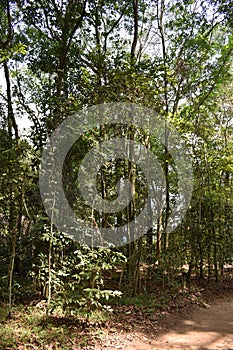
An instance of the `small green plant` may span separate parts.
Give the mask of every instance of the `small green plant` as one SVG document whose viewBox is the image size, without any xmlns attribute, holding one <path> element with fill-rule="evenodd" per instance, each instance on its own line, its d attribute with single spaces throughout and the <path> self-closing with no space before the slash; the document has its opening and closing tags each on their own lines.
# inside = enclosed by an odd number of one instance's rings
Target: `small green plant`
<svg viewBox="0 0 233 350">
<path fill-rule="evenodd" d="M 53 310 L 60 307 L 67 315 L 78 315 L 81 310 L 85 310 L 86 316 L 88 319 L 92 313 L 99 309 L 105 312 L 111 312 L 111 306 L 106 305 L 111 298 L 121 297 L 121 291 L 108 289 L 104 289 L 104 284 L 106 273 L 113 271 L 114 267 L 120 263 L 125 263 L 125 258 L 121 253 L 113 251 L 107 248 L 91 249 L 85 246 L 85 248 L 74 251 L 73 259 L 68 261 L 70 262 L 65 265 L 65 272 L 64 270 L 59 274 L 61 279 L 60 290 L 56 293 L 51 305 Z"/>
</svg>

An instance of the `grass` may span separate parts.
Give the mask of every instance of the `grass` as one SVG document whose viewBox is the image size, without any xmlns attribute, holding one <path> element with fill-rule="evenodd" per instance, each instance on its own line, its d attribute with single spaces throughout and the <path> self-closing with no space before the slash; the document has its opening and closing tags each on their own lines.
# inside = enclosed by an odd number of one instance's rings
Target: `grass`
<svg viewBox="0 0 233 350">
<path fill-rule="evenodd" d="M 39 310 L 35 307 L 26 307 L 22 305 L 19 305 L 13 309 L 12 318 L 7 320 L 4 307 L 0 308 L 1 321 L 0 324 L 0 350 L 9 350 L 18 349 L 22 350 L 27 349 L 42 349 L 64 350 L 79 349 L 87 345 L 91 338 L 90 336 L 91 332 L 95 336 L 96 331 L 94 327 L 87 325 L 75 318 L 61 317 L 56 315 L 46 318 L 44 311 Z M 100 330 L 96 333 L 100 334 Z M 97 320 L 97 315 L 94 316 Z"/>
<path fill-rule="evenodd" d="M 65 350 L 80 349 L 92 344 L 105 335 L 106 331 L 105 324 L 110 319 L 110 315 L 105 311 L 97 310 L 91 314 L 87 323 L 85 315 L 80 313 L 77 317 L 65 317 L 61 312 L 48 317 L 45 316 L 45 309 L 30 305 L 19 305 L 13 308 L 12 318 L 7 320 L 7 311 L 5 307 L 0 307 L 0 350 L 27 349 L 33 349 L 44 350 L 42 349 Z M 149 295 L 145 298 L 142 294 L 132 298 L 127 297 L 123 297 L 115 302 L 112 306 L 123 307 L 120 312 L 127 317 L 127 311 L 134 316 L 134 308 L 141 309 L 148 315 L 153 312 L 156 299 L 156 295 Z"/>
</svg>

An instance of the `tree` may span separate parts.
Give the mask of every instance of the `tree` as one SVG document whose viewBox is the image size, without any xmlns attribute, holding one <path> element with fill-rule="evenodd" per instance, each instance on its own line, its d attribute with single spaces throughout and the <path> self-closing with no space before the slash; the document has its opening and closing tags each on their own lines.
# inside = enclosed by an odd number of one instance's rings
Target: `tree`
<svg viewBox="0 0 233 350">
<path fill-rule="evenodd" d="M 89 297 L 102 288 L 101 284 L 89 286 L 88 274 L 90 265 L 101 276 L 99 265 L 95 267 L 91 256 L 97 254 L 98 259 L 109 259 L 109 255 L 94 249 L 90 251 L 69 240 L 67 236 L 57 231 L 52 220 L 46 216 L 39 194 L 38 177 L 40 158 L 46 139 L 67 116 L 95 104 L 111 102 L 129 102 L 151 108 L 166 121 L 165 140 L 163 145 L 150 132 L 131 125 L 105 124 L 98 130 L 89 130 L 73 145 L 66 158 L 63 171 L 64 189 L 74 211 L 84 220 L 101 228 L 124 224 L 133 220 L 143 208 L 147 194 L 146 178 L 135 162 L 124 159 L 115 159 L 103 165 L 97 175 L 97 188 L 103 199 L 113 200 L 117 197 L 116 184 L 122 178 L 130 178 L 133 198 L 128 207 L 118 213 L 101 213 L 86 204 L 77 189 L 79 185 L 78 174 L 80 165 L 86 153 L 99 142 L 119 135 L 140 143 L 155 154 L 164 172 L 166 181 L 166 202 L 159 219 L 149 217 L 151 229 L 135 242 L 134 232 L 128 232 L 131 243 L 118 249 L 127 256 L 128 262 L 124 272 L 134 294 L 142 290 L 141 264 L 145 262 L 155 269 L 155 275 L 165 283 L 173 284 L 175 275 L 180 274 L 184 265 L 189 277 L 194 272 L 204 279 L 206 275 L 220 279 L 224 263 L 231 260 L 232 250 L 232 240 L 230 234 L 232 227 L 232 170 L 231 143 L 232 35 L 231 4 L 219 1 L 195 1 L 184 0 L 177 3 L 163 0 L 151 1 L 132 0 L 125 2 L 86 0 L 81 2 L 74 0 L 4 1 L 0 9 L 1 20 L 0 53 L 6 81 L 6 93 L 1 92 L 1 108 L 3 127 L 3 136 L 1 142 L 2 178 L 0 184 L 1 212 L 7 216 L 11 255 L 10 282 L 12 286 L 13 268 L 18 254 L 27 264 L 22 268 L 26 274 L 31 271 L 35 289 L 48 299 L 47 310 L 51 309 L 53 298 L 70 294 L 74 285 L 80 296 L 88 288 Z M 180 226 L 173 232 L 168 231 L 168 224 L 177 203 L 178 193 L 178 175 L 175 162 L 169 151 L 168 124 L 178 129 L 190 151 L 193 160 L 194 182 L 193 200 L 186 216 Z M 17 118 L 19 114 L 27 114 L 33 124 L 29 138 L 30 146 L 21 139 L 18 129 Z M 77 259 L 73 256 L 78 254 L 86 263 L 75 271 L 70 267 Z M 24 236 L 21 223 L 24 215 L 30 223 Z M 27 248 L 19 248 L 19 241 L 22 237 L 28 244 Z M 148 211 L 152 211 L 153 203 L 148 203 Z M 76 278 L 79 273 L 84 276 L 82 280 Z M 62 268 L 63 263 L 67 265 L 67 270 Z M 83 259 L 84 250 L 88 257 Z"/>
</svg>

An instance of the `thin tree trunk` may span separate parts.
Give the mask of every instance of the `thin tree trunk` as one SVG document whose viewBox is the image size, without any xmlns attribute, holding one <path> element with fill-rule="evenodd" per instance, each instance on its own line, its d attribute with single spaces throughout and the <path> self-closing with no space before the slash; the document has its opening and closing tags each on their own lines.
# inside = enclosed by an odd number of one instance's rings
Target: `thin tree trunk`
<svg viewBox="0 0 233 350">
<path fill-rule="evenodd" d="M 131 47 L 131 66 L 135 66 L 134 65 L 136 58 L 136 50 L 138 39 L 138 0 L 132 0 L 133 10 L 134 28 L 134 32 L 133 41 Z"/>
<path fill-rule="evenodd" d="M 7 96 L 8 114 L 8 130 L 11 140 L 12 138 L 12 128 L 13 128 L 15 136 L 15 139 L 18 140 L 19 138 L 18 128 L 14 114 L 13 109 L 12 97 L 11 93 L 11 89 L 10 74 L 9 69 L 7 63 L 7 61 L 4 61 L 3 66 L 4 64 L 4 71 L 7 89 Z"/>
<path fill-rule="evenodd" d="M 12 312 L 12 304 L 13 286 L 13 277 L 15 261 L 16 251 L 16 232 L 13 232 L 12 235 L 12 244 L 11 259 L 9 271 L 9 299 L 8 304 L 9 302 L 8 309 L 8 317 L 11 318 Z"/>
<path fill-rule="evenodd" d="M 156 259 L 159 261 L 160 256 L 161 252 L 161 234 L 162 220 L 162 216 L 161 214 L 157 220 L 157 224 L 156 237 Z"/>
<path fill-rule="evenodd" d="M 165 251 L 168 246 L 169 242 L 169 238 L 167 230 L 168 223 L 170 212 L 170 194 L 169 171 L 169 166 L 167 160 L 169 155 L 168 148 L 168 139 L 169 135 L 167 118 L 169 111 L 168 90 L 168 86 L 167 63 L 167 57 L 165 37 L 164 26 L 164 18 L 165 4 L 164 0 L 161 0 L 159 9 L 159 0 L 157 3 L 157 10 L 158 26 L 161 40 L 162 52 L 162 56 L 164 68 L 164 76 L 163 81 L 164 95 L 165 119 L 164 142 L 164 152 L 165 156 L 164 169 L 166 185 L 166 205 L 164 219 L 164 225 L 162 238 L 163 240 L 163 248 Z"/>
<path fill-rule="evenodd" d="M 46 310 L 46 315 L 48 316 L 50 308 L 52 293 L 52 273 L 51 269 L 52 263 L 52 252 L 53 246 L 54 228 L 54 213 L 55 201 L 55 197 L 54 195 L 53 202 L 52 211 L 50 229 L 50 238 L 49 242 L 48 261 L 48 296 Z"/>
<path fill-rule="evenodd" d="M 11 236 L 12 240 L 11 254 L 11 258 L 9 270 L 9 306 L 8 317 L 11 317 L 12 309 L 12 305 L 13 283 L 13 277 L 15 261 L 16 251 L 17 234 L 16 205 L 15 199 L 12 194 L 14 190 L 12 183 L 11 188 L 10 204 L 9 227 L 9 232 Z M 16 145 L 18 146 L 18 138 L 19 140 L 18 128 L 14 114 L 13 107 L 11 88 L 10 74 L 8 66 L 7 61 L 4 61 L 3 64 L 6 83 L 7 93 L 8 125 L 8 131 L 11 143 L 11 147 L 13 147 L 13 140 L 12 129 L 14 130 Z M 19 156 L 17 147 L 17 152 L 16 156 Z"/>
</svg>

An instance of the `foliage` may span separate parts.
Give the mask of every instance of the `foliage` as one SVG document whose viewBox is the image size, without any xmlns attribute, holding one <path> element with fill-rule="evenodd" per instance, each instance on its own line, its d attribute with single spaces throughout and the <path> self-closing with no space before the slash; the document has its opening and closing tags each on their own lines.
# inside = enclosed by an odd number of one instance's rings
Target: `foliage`
<svg viewBox="0 0 233 350">
<path fill-rule="evenodd" d="M 232 228 L 233 224 L 232 180 L 233 168 L 232 145 L 232 114 L 233 106 L 232 51 L 233 29 L 231 2 L 219 1 L 142 1 L 122 2 L 86 0 L 78 2 L 71 0 L 61 1 L 5 0 L 0 3 L 0 64 L 3 72 L 0 99 L 0 258 L 0 298 L 6 300 L 9 295 L 9 304 L 25 297 L 39 297 L 48 299 L 47 308 L 51 311 L 60 308 L 69 314 L 76 314 L 81 310 L 89 314 L 105 305 L 108 298 L 120 295 L 121 287 L 127 289 L 128 294 L 148 293 L 151 281 L 172 289 L 183 275 L 189 283 L 194 274 L 202 278 L 221 280 L 226 262 L 232 264 L 233 250 Z M 89 130 L 75 143 L 67 156 L 64 166 L 64 190 L 76 214 L 84 220 L 106 227 L 131 221 L 144 206 L 147 193 L 146 180 L 140 169 L 126 159 L 109 162 L 102 167 L 97 175 L 97 188 L 103 199 L 113 200 L 116 196 L 116 184 L 121 177 L 130 178 L 135 194 L 132 203 L 118 214 L 104 215 L 85 205 L 78 195 L 78 168 L 87 151 L 101 140 L 119 135 L 134 139 L 154 152 L 166 176 L 166 204 L 159 220 L 152 218 L 152 230 L 144 233 L 140 239 L 117 249 L 91 249 L 78 245 L 65 234 L 57 231 L 45 213 L 39 193 L 38 178 L 40 159 L 46 139 L 67 116 L 89 106 L 114 101 L 125 101 L 149 107 L 168 121 L 180 132 L 191 154 L 194 174 L 194 190 L 191 204 L 181 225 L 168 235 L 166 225 L 173 208 L 177 191 L 177 171 L 165 146 L 158 143 L 155 135 L 148 136 L 143 130 L 114 124 L 99 130 Z M 20 125 L 22 116 L 28 118 L 32 125 L 26 139 L 21 136 Z"/>
<path fill-rule="evenodd" d="M 81 249 L 74 251 L 72 261 L 69 256 L 69 261 L 63 263 L 59 272 L 58 270 L 58 275 L 61 279 L 62 288 L 57 293 L 59 298 L 54 300 L 53 307 L 61 306 L 66 313 L 73 315 L 79 313 L 81 309 L 85 310 L 88 317 L 95 310 L 101 308 L 105 309 L 107 312 L 112 310 L 104 303 L 112 297 L 120 297 L 122 293 L 117 290 L 108 290 L 104 289 L 104 274 L 113 272 L 115 267 L 125 262 L 125 258 L 120 252 L 113 252 L 109 249 L 91 249 L 87 247 L 85 249 Z"/>
</svg>

